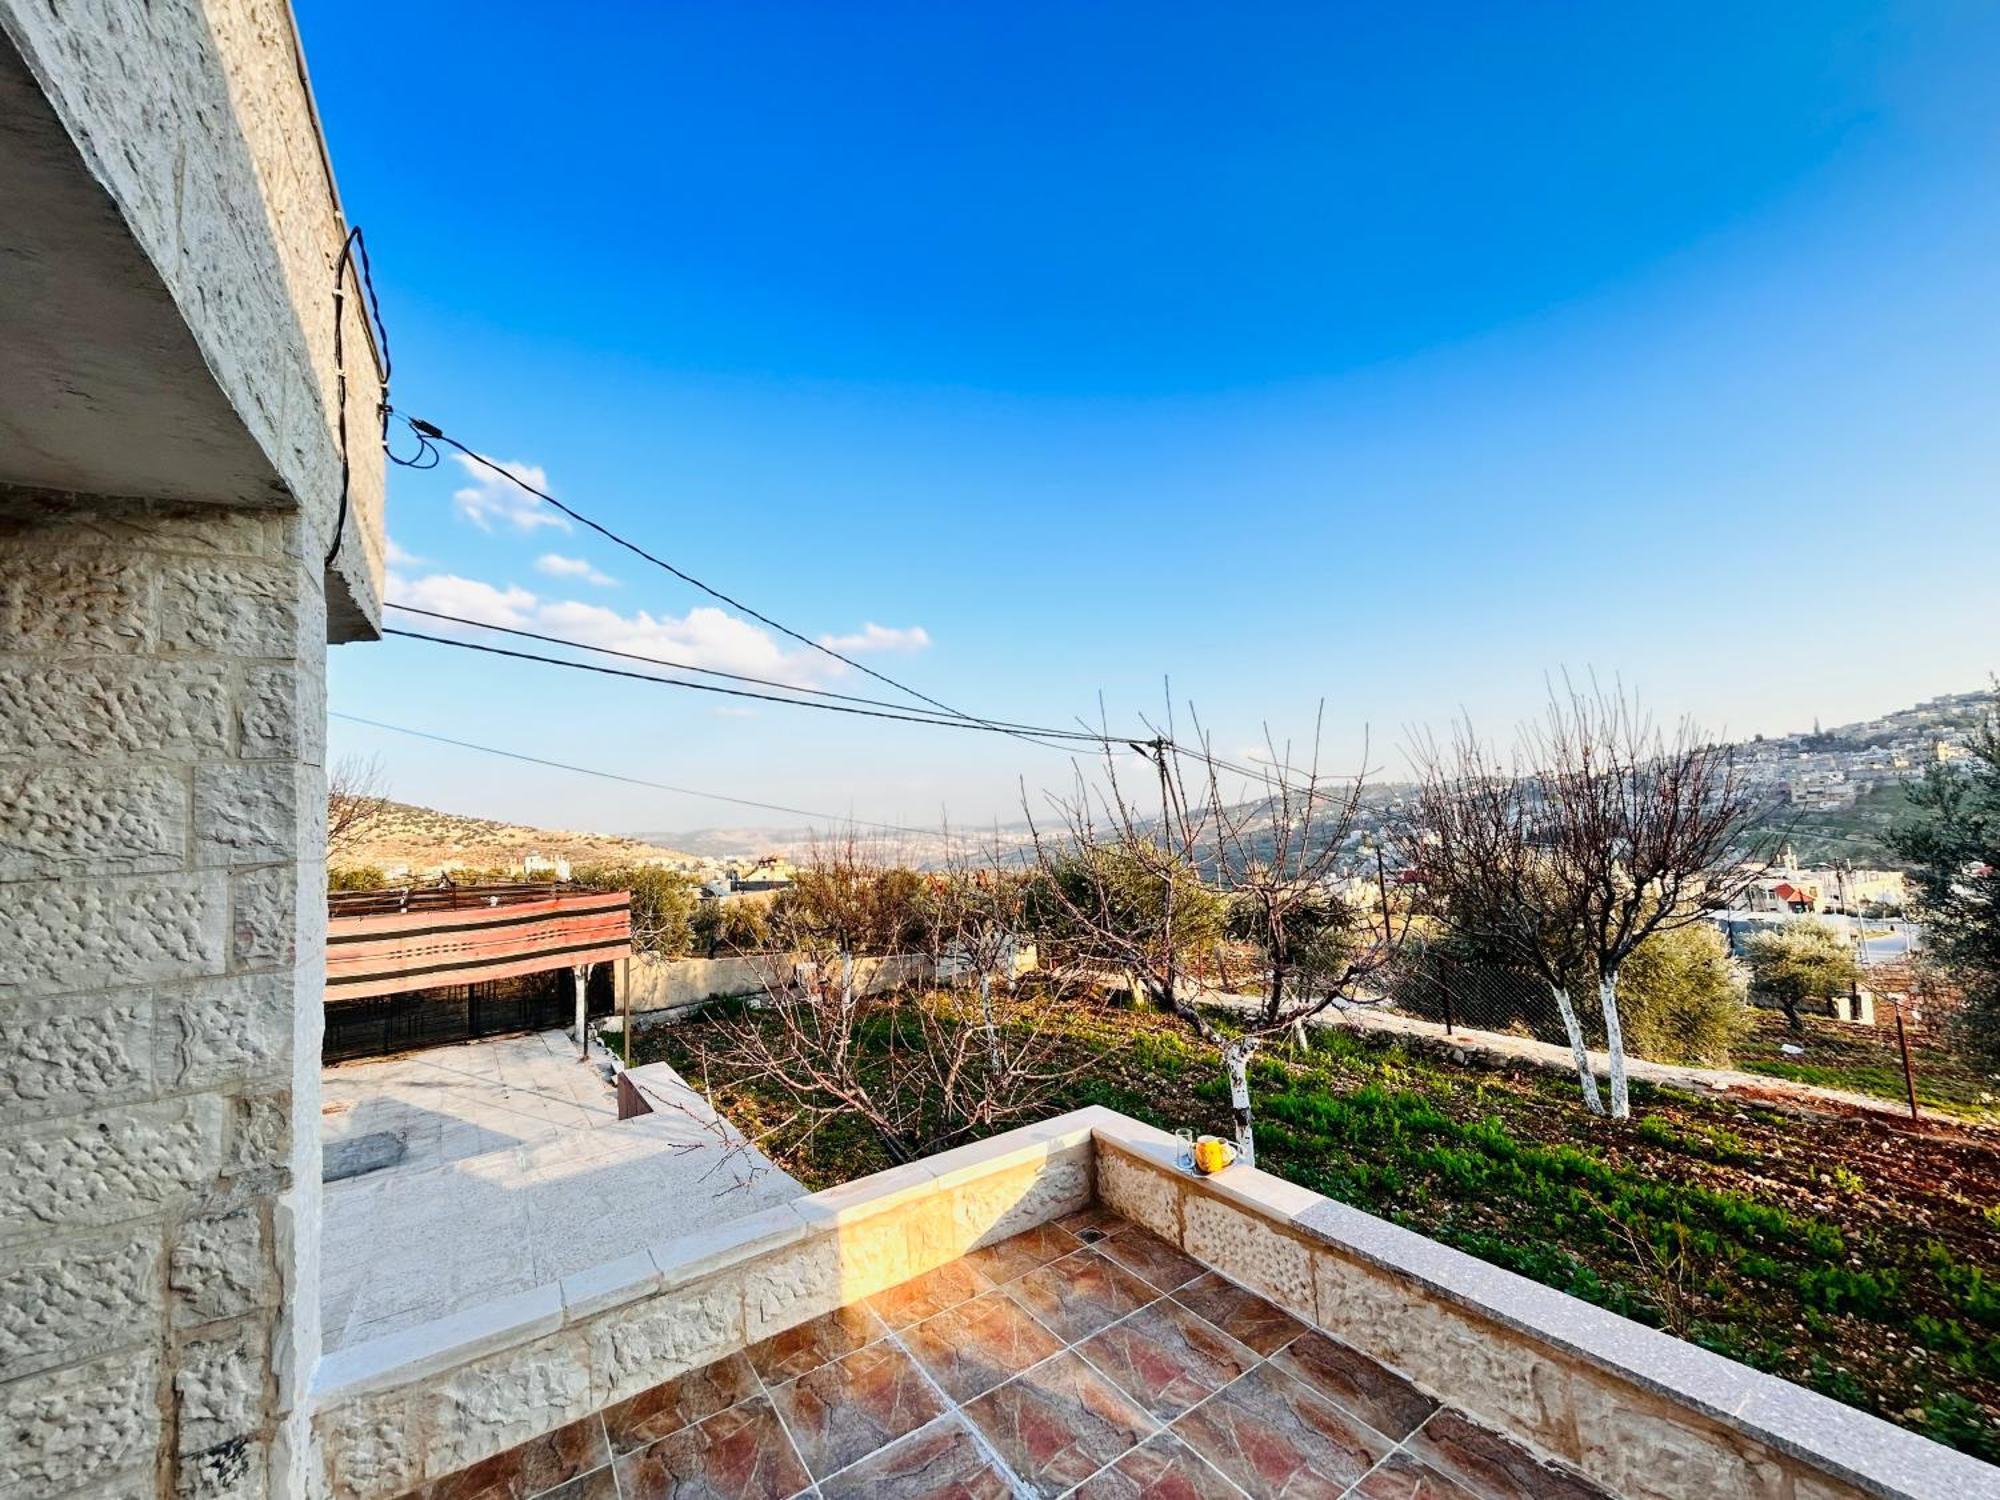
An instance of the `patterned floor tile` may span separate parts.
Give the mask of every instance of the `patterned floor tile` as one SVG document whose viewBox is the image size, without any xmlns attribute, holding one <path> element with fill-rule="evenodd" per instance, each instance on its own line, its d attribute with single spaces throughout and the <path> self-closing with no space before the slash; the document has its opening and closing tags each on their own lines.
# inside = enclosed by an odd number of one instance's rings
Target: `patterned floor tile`
<svg viewBox="0 0 2000 1500">
<path fill-rule="evenodd" d="M 1334 1500 L 1392 1450 L 1394 1445 L 1267 1361 L 1179 1419 L 1171 1429 L 1187 1444 L 1257 1500 Z"/>
<path fill-rule="evenodd" d="M 851 1353 L 774 1389 L 771 1395 L 800 1454 L 815 1479 L 824 1478 L 925 1425 L 944 1411 L 944 1404 L 911 1357 L 893 1341 L 885 1340 Z"/>
<path fill-rule="evenodd" d="M 758 1384 L 749 1362 L 742 1354 L 733 1354 L 717 1362 L 664 1383 L 605 1410 L 603 1415 L 612 1450 L 620 1454 L 633 1451 L 720 1411 L 758 1392 Z"/>
<path fill-rule="evenodd" d="M 1080 1238 L 1090 1234 L 1103 1239 L 1130 1226 L 1130 1221 L 1124 1219 L 1111 1209 L 1102 1205 L 1095 1204 L 1055 1220 L 1057 1226 Z"/>
<path fill-rule="evenodd" d="M 1172 1434 L 1163 1432 L 1129 1453 L 1077 1488 L 1071 1500 L 1244 1500 L 1240 1491 Z"/>
<path fill-rule="evenodd" d="M 608 1463 L 611 1455 L 602 1424 L 594 1414 L 430 1484 L 416 1493 L 424 1500 L 526 1500 Z"/>
<path fill-rule="evenodd" d="M 1156 1289 L 1101 1256 L 1094 1248 L 1088 1248 L 1051 1263 L 1009 1284 L 1005 1291 L 1045 1325 L 1066 1341 L 1079 1341 L 1158 1297 Z"/>
<path fill-rule="evenodd" d="M 1026 1313 L 1019 1304 L 998 1290 L 957 1306 L 904 1332 L 902 1342 L 954 1401 L 964 1402 L 1062 1349 L 1062 1342 Z"/>
<path fill-rule="evenodd" d="M 964 1413 L 1032 1491 L 1048 1500 L 1086 1479 L 1155 1431 L 1155 1425 L 1137 1405 L 1070 1351 L 1050 1359 L 965 1405 Z"/>
<path fill-rule="evenodd" d="M 1203 1275 L 1206 1270 L 1204 1266 L 1159 1236 L 1135 1226 L 1102 1242 L 1099 1252 L 1164 1292 L 1170 1292 Z"/>
<path fill-rule="evenodd" d="M 957 1416 L 946 1416 L 857 1463 L 819 1485 L 823 1500 L 1008 1500 L 1013 1490 L 1008 1478 L 970 1434 Z"/>
<path fill-rule="evenodd" d="M 778 1385 L 886 1336 L 888 1329 L 879 1316 L 864 1305 L 856 1304 L 826 1314 L 751 1346 L 747 1352 L 749 1362 L 767 1385 Z"/>
<path fill-rule="evenodd" d="M 1416 1430 L 1440 1405 L 1399 1375 L 1352 1347 L 1315 1330 L 1303 1334 L 1274 1357 L 1275 1363 L 1397 1443 Z"/>
<path fill-rule="evenodd" d="M 644 1449 L 619 1458 L 614 1464 L 621 1500 L 782 1500 L 806 1488 L 811 1480 L 769 1401 L 758 1396 L 685 1428 Z"/>
<path fill-rule="evenodd" d="M 1483 1498 L 1418 1460 L 1405 1450 L 1398 1449 L 1374 1469 L 1349 1492 L 1348 1500 L 1483 1500 Z"/>
<path fill-rule="evenodd" d="M 1305 1330 L 1306 1325 L 1277 1306 L 1211 1271 L 1173 1293 L 1176 1300 L 1260 1354 L 1268 1356 Z"/>
<path fill-rule="evenodd" d="M 906 1282 L 867 1298 L 864 1305 L 879 1316 L 892 1329 L 905 1328 L 991 1289 L 991 1280 L 961 1259 L 946 1264 Z"/>
<path fill-rule="evenodd" d="M 963 1257 L 964 1262 L 988 1277 L 996 1285 L 1001 1285 L 1078 1249 L 1081 1242 L 1066 1231 L 1052 1224 L 1043 1224 L 994 1244 L 971 1251 Z"/>
<path fill-rule="evenodd" d="M 1411 1452 L 1433 1467 L 1447 1472 L 1475 1491 L 1496 1500 L 1605 1500 L 1606 1492 L 1580 1476 L 1542 1460 L 1522 1446 L 1447 1406 L 1438 1411 L 1407 1443 Z"/>
<path fill-rule="evenodd" d="M 534 1500 L 620 1500 L 612 1467 L 607 1465 L 545 1492 Z"/>
<path fill-rule="evenodd" d="M 1159 1420 L 1169 1422 L 1239 1377 L 1258 1362 L 1258 1355 L 1168 1298 L 1160 1300 L 1078 1344 L 1078 1352 Z"/>
</svg>

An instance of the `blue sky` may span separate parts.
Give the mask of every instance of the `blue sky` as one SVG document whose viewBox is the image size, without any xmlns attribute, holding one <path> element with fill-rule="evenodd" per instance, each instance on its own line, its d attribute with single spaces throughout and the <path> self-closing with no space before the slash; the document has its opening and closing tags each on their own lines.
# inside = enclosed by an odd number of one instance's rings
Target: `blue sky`
<svg viewBox="0 0 2000 1500">
<path fill-rule="evenodd" d="M 858 642 L 872 664 L 975 712 L 1047 723 L 1158 712 L 1165 677 L 1231 751 L 1306 731 L 1324 698 L 1329 761 L 1397 768 L 1407 730 L 1464 711 L 1498 733 L 1535 708 L 1549 669 L 1616 672 L 1658 710 L 1745 734 L 1855 717 L 1981 682 L 2000 661 L 2000 9 L 1978 5 L 1211 7 L 657 5 L 585 8 L 299 0 L 300 23 L 347 210 L 367 231 L 394 343 L 395 400 L 789 625 Z M 660 781 L 900 823 L 1016 816 L 1021 793 L 1063 777 L 1064 759 L 1002 739 L 850 722 L 774 707 L 727 715 L 699 697 L 396 641 L 334 652 L 334 709 Z M 451 462 L 430 475 L 392 472 L 388 524 L 403 554 L 390 592 L 571 635 L 862 691 L 682 586 L 583 533 L 542 524 Z M 469 813 L 618 830 L 789 821 L 480 757 L 335 721 L 334 751 L 381 755 L 398 796 Z"/>
</svg>

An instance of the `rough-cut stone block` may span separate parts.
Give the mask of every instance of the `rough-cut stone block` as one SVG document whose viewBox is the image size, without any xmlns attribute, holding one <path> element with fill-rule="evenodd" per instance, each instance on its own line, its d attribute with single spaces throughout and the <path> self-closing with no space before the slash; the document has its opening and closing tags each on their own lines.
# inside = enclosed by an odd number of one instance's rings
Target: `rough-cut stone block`
<svg viewBox="0 0 2000 1500">
<path fill-rule="evenodd" d="M 96 874 L 135 874 L 184 869 L 187 863 L 190 814 L 186 772 L 170 768 L 119 766 L 83 763 L 0 769 L 0 881 Z"/>
<path fill-rule="evenodd" d="M 289 968 L 296 961 L 299 879 L 295 866 L 271 866 L 231 877 L 230 964 L 235 969 Z"/>
<path fill-rule="evenodd" d="M 1052 1151 L 1046 1158 L 960 1182 L 946 1189 L 952 1201 L 956 1242 L 962 1250 L 993 1243 L 1086 1206 L 1092 1200 L 1092 1147 L 1088 1140 L 1075 1147 Z"/>
<path fill-rule="evenodd" d="M 269 1365 L 269 1331 L 258 1321 L 245 1321 L 223 1335 L 189 1340 L 176 1351 L 174 1381 L 177 1410 L 177 1443 L 180 1454 L 204 1453 L 230 1441 L 249 1438 L 262 1423 L 265 1373 Z"/>
<path fill-rule="evenodd" d="M 863 1291 L 855 1269 L 846 1266 L 836 1234 L 824 1233 L 759 1258 L 743 1271 L 743 1309 L 746 1342 L 754 1343 L 853 1302 L 882 1288 L 874 1285 Z"/>
<path fill-rule="evenodd" d="M 22 553 L 0 577 L 0 638 L 14 651 L 132 652 L 146 649 L 152 638 L 152 589 L 141 562 L 128 552 L 52 550 L 42 553 Z"/>
<path fill-rule="evenodd" d="M 0 1118 L 21 1119 L 79 1112 L 115 1099 L 149 1091 L 153 1077 L 154 1005 L 150 989 L 95 996 L 83 1005 L 73 998 L 47 998 L 0 1001 Z"/>
<path fill-rule="evenodd" d="M 318 740 L 314 715 L 323 714 L 318 675 L 292 667 L 257 667 L 245 672 L 238 694 L 237 717 L 240 755 L 246 759 L 297 759 Z"/>
<path fill-rule="evenodd" d="M 1300 1241 L 1258 1216 L 1238 1210 L 1206 1194 L 1195 1192 L 1188 1194 L 1183 1205 L 1184 1228 L 1183 1245 L 1190 1255 L 1308 1320 L 1315 1316 L 1312 1252 Z"/>
<path fill-rule="evenodd" d="M 300 853 L 298 768 L 287 762 L 197 767 L 194 794 L 195 863 L 200 866 L 242 866 L 295 860 Z"/>
<path fill-rule="evenodd" d="M 206 980 L 158 992 L 160 1052 L 156 1059 L 156 1074 L 163 1085 L 194 1087 L 266 1078 L 284 1069 L 293 1038 L 294 975 L 286 970 Z"/>
<path fill-rule="evenodd" d="M 155 1353 L 145 1349 L 22 1379 L 0 1389 L 0 1493 L 10 1500 L 36 1500 L 66 1494 L 92 1480 L 150 1462 L 159 1441 L 161 1419 L 156 1390 L 158 1375 Z"/>
<path fill-rule="evenodd" d="M 220 1152 L 221 1099 L 205 1096 L 160 1104 L 131 1106 L 0 1134 L 0 1243 L 34 1237 L 52 1227 L 102 1226 L 151 1213 L 181 1202 L 214 1176 Z"/>
<path fill-rule="evenodd" d="M 226 953 L 227 891 L 220 875 L 130 877 L 94 882 L 29 882 L 11 888 L 0 906 L 0 996 L 58 993 L 112 983 L 135 984 L 220 973 Z"/>
<path fill-rule="evenodd" d="M 203 1453 L 183 1457 L 175 1472 L 175 1500 L 265 1500 L 269 1493 L 269 1451 L 262 1442 L 234 1440 Z"/>
<path fill-rule="evenodd" d="M 227 754 L 233 730 L 230 694 L 224 666 L 216 663 L 110 659 L 52 660 L 41 656 L 0 660 L 0 743 L 19 756 L 53 751 L 86 759 L 135 757 L 180 763 Z"/>
<path fill-rule="evenodd" d="M 668 1291 L 657 1297 L 608 1314 L 585 1326 L 590 1364 L 605 1400 L 621 1399 L 745 1346 L 741 1283 L 737 1274 L 725 1273 L 711 1280 Z"/>
<path fill-rule="evenodd" d="M 284 1165 L 289 1159 L 292 1141 L 291 1098 L 288 1089 L 275 1092 L 240 1095 L 232 1101 L 228 1120 L 223 1163 L 224 1172 L 232 1175 Z"/>
<path fill-rule="evenodd" d="M 171 1252 L 168 1281 L 172 1293 L 174 1322 L 185 1327 L 239 1316 L 276 1303 L 279 1286 L 265 1248 L 260 1220 L 254 1209 L 244 1208 L 224 1214 L 190 1220 L 181 1226 Z"/>
<path fill-rule="evenodd" d="M 314 1427 L 332 1492 L 343 1499 L 399 1496 L 414 1488 L 422 1476 L 421 1434 L 416 1410 L 417 1398 L 407 1389 L 346 1401 L 315 1416 Z"/>
<path fill-rule="evenodd" d="M 73 1361 L 101 1351 L 146 1341 L 157 1327 L 160 1298 L 157 1245 L 152 1238 L 120 1232 L 110 1236 L 10 1252 L 0 1278 L 0 1382 Z"/>
<path fill-rule="evenodd" d="M 1579 1371 L 1570 1380 L 1579 1449 L 1575 1457 L 1579 1467 L 1628 1500 L 1676 1500 L 1689 1495 L 1727 1495 L 1752 1500 L 1790 1500 L 1784 1468 L 1768 1450 L 1731 1436 L 1692 1413 L 1672 1409 L 1631 1387 L 1613 1384 Z"/>
<path fill-rule="evenodd" d="M 429 1395 L 424 1416 L 426 1434 L 424 1466 L 427 1477 L 442 1476 L 589 1414 L 596 1406 L 590 1365 L 578 1335 L 565 1333 L 476 1362 L 446 1376 Z"/>
<path fill-rule="evenodd" d="M 297 643 L 299 586 L 294 570 L 283 564 L 264 565 L 196 559 L 172 559 L 163 566 L 160 584 L 160 645 L 165 648 L 240 657 L 293 658 Z"/>
<path fill-rule="evenodd" d="M 1184 1185 L 1164 1172 L 1108 1148 L 1100 1151 L 1096 1166 L 1098 1199 L 1121 1215 L 1179 1245 L 1181 1238 L 1180 1202 Z"/>
</svg>

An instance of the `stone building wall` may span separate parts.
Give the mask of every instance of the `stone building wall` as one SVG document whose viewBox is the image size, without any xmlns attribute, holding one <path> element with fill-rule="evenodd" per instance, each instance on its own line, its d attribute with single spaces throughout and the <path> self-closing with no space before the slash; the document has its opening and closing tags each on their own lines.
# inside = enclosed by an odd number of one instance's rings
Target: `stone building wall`
<svg viewBox="0 0 2000 1500">
<path fill-rule="evenodd" d="M 299 514 L 0 490 L 0 1494 L 15 1500 L 70 1496 L 258 1497 L 304 1493 L 304 1395 L 317 1354 L 318 1048 L 324 933 L 322 889 L 325 608 L 320 560 Z"/>
</svg>

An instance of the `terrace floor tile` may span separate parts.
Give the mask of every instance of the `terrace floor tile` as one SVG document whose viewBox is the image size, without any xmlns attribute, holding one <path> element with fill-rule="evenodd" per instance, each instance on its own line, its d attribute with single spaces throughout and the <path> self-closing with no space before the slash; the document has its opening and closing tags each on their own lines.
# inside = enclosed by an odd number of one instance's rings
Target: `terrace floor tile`
<svg viewBox="0 0 2000 1500">
<path fill-rule="evenodd" d="M 783 1500 L 809 1487 L 810 1478 L 769 1400 L 758 1396 L 682 1429 L 646 1448 L 619 1458 L 614 1464 L 621 1500 Z"/>
<path fill-rule="evenodd" d="M 1050 1500 L 1089 1477 L 1155 1432 L 1154 1422 L 1122 1392 L 1072 1352 L 1065 1351 L 966 1404 L 964 1413 L 1033 1493 Z"/>
<path fill-rule="evenodd" d="M 991 1245 L 970 1251 L 962 1258 L 964 1262 L 988 1277 L 997 1287 L 1077 1250 L 1081 1243 L 1075 1236 L 1052 1224 L 1044 1224 Z"/>
<path fill-rule="evenodd" d="M 1126 1454 L 1075 1490 L 1071 1500 L 1243 1500 L 1242 1492 L 1171 1433 L 1161 1433 Z"/>
<path fill-rule="evenodd" d="M 997 1290 L 966 1302 L 904 1332 L 904 1345 L 954 1401 L 965 1402 L 1061 1350 L 1064 1344 L 1004 1293 Z"/>
<path fill-rule="evenodd" d="M 863 1348 L 775 1388 L 770 1394 L 800 1455 L 815 1479 L 823 1479 L 932 1421 L 946 1410 L 944 1402 L 911 1357 L 893 1341 L 885 1340 Z"/>
<path fill-rule="evenodd" d="M 1402 1449 L 1398 1449 L 1366 1475 L 1348 1494 L 1348 1500 L 1486 1500 L 1483 1496 L 1467 1489 Z"/>
<path fill-rule="evenodd" d="M 1010 1478 L 975 1441 L 959 1417 L 948 1415 L 870 1455 L 819 1485 L 822 1500 L 1008 1500 L 1013 1493 Z"/>
<path fill-rule="evenodd" d="M 1267 1361 L 1179 1419 L 1171 1430 L 1234 1483 L 1259 1500 L 1335 1500 L 1391 1451 L 1395 1445 Z"/>
<path fill-rule="evenodd" d="M 1175 1291 L 1174 1299 L 1263 1356 L 1269 1356 L 1304 1331 L 1307 1325 L 1272 1303 L 1212 1271 Z"/>
<path fill-rule="evenodd" d="M 1201 1318 L 1168 1299 L 1161 1299 L 1077 1345 L 1078 1352 L 1161 1422 L 1170 1422 L 1256 1366 L 1259 1356 Z"/>
<path fill-rule="evenodd" d="M 520 1500 L 540 1494 L 609 1463 L 611 1455 L 602 1424 L 594 1414 L 431 1483 L 417 1493 L 425 1500 Z"/>
<path fill-rule="evenodd" d="M 1422 1393 L 1405 1378 L 1352 1347 L 1314 1329 L 1300 1336 L 1274 1356 L 1274 1363 L 1395 1442 L 1402 1442 L 1438 1409 L 1439 1403 Z"/>
<path fill-rule="evenodd" d="M 889 1331 L 881 1318 L 864 1304 L 850 1304 L 754 1344 L 747 1351 L 748 1360 L 764 1383 L 776 1386 L 885 1337 Z"/>
<path fill-rule="evenodd" d="M 621 1454 L 637 1450 L 757 1394 L 758 1384 L 749 1361 L 741 1354 L 735 1354 L 652 1388 L 604 1410 L 603 1418 L 613 1453 Z"/>
<path fill-rule="evenodd" d="M 864 1305 L 879 1316 L 892 1330 L 906 1328 L 992 1289 L 991 1279 L 960 1258 L 865 1299 Z"/>
<path fill-rule="evenodd" d="M 1164 1292 L 1171 1292 L 1205 1274 L 1207 1268 L 1159 1236 L 1145 1229 L 1134 1226 L 1103 1241 L 1098 1247 L 1100 1253 Z"/>
<path fill-rule="evenodd" d="M 1046 1265 L 1009 1284 L 1005 1292 L 1065 1341 L 1081 1340 L 1158 1297 L 1156 1289 L 1100 1255 L 1094 1248 L 1085 1248 L 1072 1255 Z"/>
</svg>

